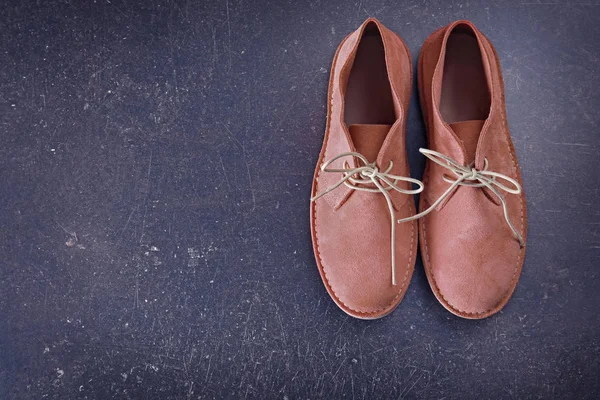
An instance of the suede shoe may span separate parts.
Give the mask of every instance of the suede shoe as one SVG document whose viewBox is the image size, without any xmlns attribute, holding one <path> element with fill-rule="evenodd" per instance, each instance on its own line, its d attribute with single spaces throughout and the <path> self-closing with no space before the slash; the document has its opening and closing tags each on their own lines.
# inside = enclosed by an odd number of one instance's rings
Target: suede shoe
<svg viewBox="0 0 600 400">
<path fill-rule="evenodd" d="M 512 295 L 520 275 L 524 259 L 527 223 L 525 196 L 523 192 L 521 174 L 507 124 L 503 84 L 498 57 L 489 40 L 470 21 L 457 21 L 434 32 L 424 43 L 419 58 L 418 75 L 421 106 L 427 129 L 429 148 L 420 150 L 428 158 L 423 181 L 425 188 L 420 199 L 419 229 L 423 259 L 428 280 L 436 297 L 447 310 L 463 318 L 478 319 L 487 317 L 501 310 Z"/>
<path fill-rule="evenodd" d="M 398 225 L 395 220 L 415 215 L 413 195 L 423 188 L 412 190 L 412 183 L 421 184 L 410 177 L 406 154 L 405 133 L 406 114 L 408 110 L 412 75 L 410 54 L 402 40 L 375 19 L 370 18 L 342 41 L 335 55 L 330 76 L 326 131 L 313 182 L 310 212 L 312 239 L 317 266 L 328 293 L 343 311 L 356 318 L 373 319 L 387 315 L 398 305 L 406 291 L 413 272 L 417 248 L 417 227 L 415 221 Z"/>
</svg>

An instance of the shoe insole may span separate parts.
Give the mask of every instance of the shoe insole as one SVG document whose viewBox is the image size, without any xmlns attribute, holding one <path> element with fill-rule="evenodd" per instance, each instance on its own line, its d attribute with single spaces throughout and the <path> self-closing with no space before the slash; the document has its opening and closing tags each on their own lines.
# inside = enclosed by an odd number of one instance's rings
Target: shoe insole
<svg viewBox="0 0 600 400">
<path fill-rule="evenodd" d="M 368 152 L 375 157 L 388 132 L 391 125 L 395 122 L 396 118 L 390 83 L 385 60 L 385 52 L 381 36 L 377 28 L 373 25 L 367 28 L 362 37 L 348 79 L 345 96 L 345 109 L 344 116 L 347 126 L 359 125 L 364 127 L 355 129 L 350 129 L 350 133 L 358 152 L 368 157 L 369 161 L 374 161 L 373 157 L 368 156 L 363 152 Z M 365 128 L 364 125 L 374 125 L 373 129 Z M 383 130 L 382 126 L 388 127 Z"/>
<path fill-rule="evenodd" d="M 487 119 L 490 109 L 490 96 L 481 54 L 477 39 L 469 29 L 458 27 L 450 35 L 448 39 L 444 65 L 440 105 L 440 111 L 443 118 L 449 125 L 456 122 Z"/>
</svg>

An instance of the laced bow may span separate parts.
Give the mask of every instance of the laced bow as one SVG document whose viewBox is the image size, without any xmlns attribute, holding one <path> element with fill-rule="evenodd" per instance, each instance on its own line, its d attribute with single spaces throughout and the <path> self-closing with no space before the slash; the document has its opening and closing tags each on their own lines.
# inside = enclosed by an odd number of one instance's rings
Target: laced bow
<svg viewBox="0 0 600 400">
<path fill-rule="evenodd" d="M 392 285 L 396 286 L 395 261 L 395 231 L 396 227 L 395 214 L 389 191 L 394 190 L 400 193 L 411 195 L 420 193 L 424 187 L 421 181 L 412 178 L 395 175 L 389 173 L 393 167 L 393 161 L 390 160 L 389 165 L 384 171 L 380 171 L 375 162 L 369 163 L 367 159 L 362 154 L 355 152 L 345 152 L 334 157 L 325 162 L 321 167 L 322 171 L 328 173 L 343 173 L 342 179 L 322 192 L 311 198 L 312 202 L 341 186 L 342 184 L 353 190 L 377 193 L 381 193 L 385 198 L 390 213 L 391 229 L 391 271 Z M 328 168 L 333 162 L 341 158 L 354 156 L 362 164 L 354 168 L 350 168 L 347 162 L 344 162 L 344 168 Z M 397 186 L 399 181 L 414 183 L 420 187 L 417 189 L 406 190 Z M 366 187 L 361 185 L 372 184 L 376 187 Z"/>
<path fill-rule="evenodd" d="M 505 198 L 500 192 L 501 190 L 510 194 L 520 194 L 522 191 L 520 184 L 514 179 L 499 173 L 487 170 L 488 166 L 487 158 L 484 161 L 484 167 L 481 171 L 474 168 L 474 162 L 466 166 L 461 165 L 451 158 L 441 153 L 431 150 L 421 148 L 419 151 L 425 156 L 433 162 L 447 169 L 454 174 L 455 178 L 444 175 L 443 180 L 451 184 L 445 192 L 426 210 L 418 214 L 398 220 L 399 223 L 415 220 L 428 214 L 436 208 L 457 186 L 482 187 L 488 188 L 500 201 L 502 205 L 505 219 L 513 234 L 523 248 L 525 245 L 524 240 L 514 226 L 511 221 L 508 214 L 508 207 Z M 498 178 L 510 184 L 510 187 L 498 181 Z"/>
</svg>

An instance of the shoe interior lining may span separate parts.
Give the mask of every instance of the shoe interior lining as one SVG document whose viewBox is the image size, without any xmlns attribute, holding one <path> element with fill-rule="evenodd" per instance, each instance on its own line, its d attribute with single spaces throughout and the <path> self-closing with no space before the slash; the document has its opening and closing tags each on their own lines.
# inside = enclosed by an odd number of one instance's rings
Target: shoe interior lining
<svg viewBox="0 0 600 400">
<path fill-rule="evenodd" d="M 397 118 L 385 58 L 385 52 L 381 35 L 376 25 L 372 23 L 367 26 L 360 41 L 348 79 L 344 101 L 344 116 L 346 125 L 384 125 L 391 126 Z M 372 150 L 380 148 L 389 130 L 389 129 L 350 129 L 350 133 L 356 146 L 362 143 L 369 143 L 369 149 L 363 149 L 372 154 L 377 154 Z M 357 138 L 356 135 L 368 135 L 369 138 Z M 357 151 L 361 152 L 361 149 L 357 147 Z"/>
<path fill-rule="evenodd" d="M 440 111 L 443 118 L 449 124 L 457 122 L 475 120 L 486 120 L 489 114 L 491 101 L 479 44 L 471 29 L 466 26 L 459 26 L 453 30 L 448 39 L 444 65 L 440 105 Z"/>
</svg>

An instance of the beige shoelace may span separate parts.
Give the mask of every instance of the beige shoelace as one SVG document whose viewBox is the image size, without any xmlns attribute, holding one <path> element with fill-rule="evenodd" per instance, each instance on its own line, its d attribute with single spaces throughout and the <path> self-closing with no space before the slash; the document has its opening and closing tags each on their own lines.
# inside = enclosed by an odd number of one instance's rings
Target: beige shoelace
<svg viewBox="0 0 600 400">
<path fill-rule="evenodd" d="M 487 158 L 484 161 L 484 167 L 481 171 L 474 168 L 474 162 L 467 166 L 462 166 L 451 158 L 441 153 L 431 150 L 421 148 L 419 151 L 425 156 L 437 164 L 451 171 L 456 176 L 456 180 L 444 175 L 443 180 L 451 184 L 445 192 L 426 210 L 416 215 L 398 220 L 398 223 L 410 221 L 420 218 L 428 214 L 436 208 L 457 186 L 484 187 L 488 188 L 500 201 L 502 205 L 505 219 L 515 237 L 519 242 L 522 247 L 526 246 L 523 239 L 512 223 L 509 217 L 507 204 L 504 196 L 500 193 L 499 189 L 511 194 L 520 194 L 522 191 L 520 184 L 515 180 L 505 175 L 495 172 L 487 170 L 488 166 Z M 498 178 L 510 183 L 513 187 L 506 186 L 498 181 Z"/>
<path fill-rule="evenodd" d="M 396 190 L 397 192 L 410 195 L 420 193 L 423 189 L 423 184 L 418 180 L 408 177 L 394 175 L 389 173 L 393 166 L 393 162 L 390 160 L 388 168 L 384 171 L 380 171 L 375 162 L 371 163 L 361 154 L 356 152 L 347 152 L 336 156 L 325 162 L 321 167 L 322 171 L 328 173 L 343 173 L 342 179 L 322 192 L 311 198 L 311 202 L 319 198 L 334 190 L 343 184 L 349 188 L 354 190 L 377 193 L 378 192 L 383 194 L 386 200 L 390 214 L 391 228 L 391 269 L 392 285 L 396 286 L 395 261 L 395 233 L 396 225 L 394 208 L 389 193 L 390 190 Z M 363 165 L 351 169 L 345 161 L 344 168 L 328 168 L 329 165 L 338 159 L 351 156 L 355 156 Z M 396 186 L 400 181 L 413 183 L 419 186 L 419 189 L 410 190 L 406 190 Z M 376 188 L 360 186 L 370 183 L 374 184 Z"/>
</svg>

